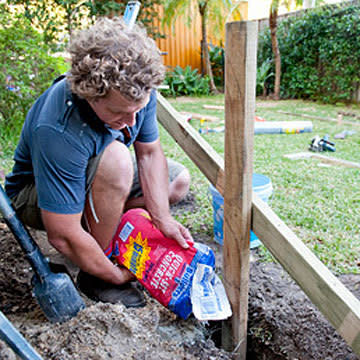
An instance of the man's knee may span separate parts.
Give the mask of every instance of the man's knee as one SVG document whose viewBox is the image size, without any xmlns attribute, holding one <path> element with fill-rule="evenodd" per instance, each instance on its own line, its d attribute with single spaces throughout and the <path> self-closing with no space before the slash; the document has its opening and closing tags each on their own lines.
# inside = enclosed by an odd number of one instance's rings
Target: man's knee
<svg viewBox="0 0 360 360">
<path fill-rule="evenodd" d="M 186 196 L 189 191 L 190 185 L 190 181 L 191 179 L 189 171 L 185 168 L 174 178 L 170 185 L 169 194 L 169 198 L 170 204 L 174 204 L 180 201 Z"/>
<path fill-rule="evenodd" d="M 133 168 L 130 151 L 125 145 L 117 141 L 115 141 L 108 145 L 105 149 L 98 166 L 95 177 L 94 185 L 99 188 L 112 189 L 116 190 L 122 193 L 129 193 L 132 183 L 134 169 Z"/>
</svg>

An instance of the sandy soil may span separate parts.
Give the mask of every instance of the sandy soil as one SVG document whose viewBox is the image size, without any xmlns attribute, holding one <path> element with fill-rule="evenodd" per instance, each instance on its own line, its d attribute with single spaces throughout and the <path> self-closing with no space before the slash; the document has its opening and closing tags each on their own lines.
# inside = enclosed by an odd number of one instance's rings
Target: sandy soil
<svg viewBox="0 0 360 360">
<path fill-rule="evenodd" d="M 52 324 L 47 321 L 32 295 L 30 281 L 32 272 L 20 248 L 5 224 L 0 221 L 0 309 L 38 352 L 46 359 L 62 360 L 91 359 L 95 360 L 122 359 L 146 360 L 151 359 L 231 359 L 232 355 L 218 348 L 220 329 L 220 322 L 201 323 L 192 317 L 186 321 L 180 319 L 149 297 L 145 308 L 128 310 L 121 305 L 96 303 L 84 298 L 88 306 L 74 318 L 64 324 Z M 313 305 L 299 288 L 277 264 L 260 262 L 255 249 L 252 254 L 250 277 L 248 339 L 248 360 L 273 359 L 360 360 L 352 351 Z M 32 232 L 34 238 L 51 261 L 66 264 L 71 274 L 76 275 L 77 269 L 47 245 L 44 232 Z M 348 288 L 360 299 L 360 276 L 345 275 L 340 278 Z M 221 247 L 213 242 L 206 234 L 193 234 L 197 240 L 208 244 L 215 250 L 218 259 L 217 268 L 221 272 Z M 7 360 L 17 359 L 6 343 L 0 341 L 0 359 Z M 187 200 L 181 203 L 174 211 L 196 206 L 191 195 Z"/>
</svg>

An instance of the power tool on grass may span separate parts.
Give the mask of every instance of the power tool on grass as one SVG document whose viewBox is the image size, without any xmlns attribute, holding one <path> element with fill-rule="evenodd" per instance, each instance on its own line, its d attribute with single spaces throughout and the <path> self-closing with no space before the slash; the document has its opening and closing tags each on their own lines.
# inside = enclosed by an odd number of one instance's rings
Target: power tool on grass
<svg viewBox="0 0 360 360">
<path fill-rule="evenodd" d="M 322 138 L 319 137 L 321 136 L 316 135 L 311 141 L 309 148 L 310 151 L 317 152 L 329 151 L 334 152 L 336 151 L 335 147 L 335 143 L 328 141 L 329 137 L 330 136 L 326 135 Z"/>
</svg>

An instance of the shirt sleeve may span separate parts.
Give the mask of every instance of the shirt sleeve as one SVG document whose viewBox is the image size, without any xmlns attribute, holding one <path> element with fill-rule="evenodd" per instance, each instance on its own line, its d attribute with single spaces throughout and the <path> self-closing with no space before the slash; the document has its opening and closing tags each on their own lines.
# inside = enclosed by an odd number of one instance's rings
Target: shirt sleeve
<svg viewBox="0 0 360 360">
<path fill-rule="evenodd" d="M 154 89 L 151 94 L 149 102 L 143 110 L 143 119 L 136 141 L 145 142 L 152 142 L 158 139 L 159 135 L 158 123 L 157 122 L 156 111 L 157 99 L 156 92 Z"/>
<path fill-rule="evenodd" d="M 36 187 L 38 194 L 38 204 L 41 209 L 57 213 L 66 214 L 73 214 L 83 211 L 85 200 L 86 169 L 89 157 L 85 149 L 78 145 L 63 133 L 58 132 L 53 127 L 41 126 L 35 130 L 34 134 L 32 150 L 32 156 Z"/>
</svg>

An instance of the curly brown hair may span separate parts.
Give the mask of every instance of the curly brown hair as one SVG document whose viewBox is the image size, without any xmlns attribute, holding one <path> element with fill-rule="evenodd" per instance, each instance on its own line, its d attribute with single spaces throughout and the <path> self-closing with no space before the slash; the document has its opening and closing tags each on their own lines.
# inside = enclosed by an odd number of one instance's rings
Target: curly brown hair
<svg viewBox="0 0 360 360">
<path fill-rule="evenodd" d="M 131 29 L 128 28 L 122 18 L 115 17 L 111 19 L 107 18 L 101 18 L 94 25 L 87 29 L 79 31 L 71 40 L 68 49 L 71 56 L 71 69 L 67 77 L 73 93 L 82 98 L 93 101 L 106 96 L 112 88 L 118 91 L 126 98 L 134 102 L 142 101 L 152 89 L 160 85 L 164 79 L 165 73 L 165 68 L 162 62 L 161 54 L 154 41 L 148 37 L 145 30 L 137 25 L 133 25 Z"/>
</svg>

